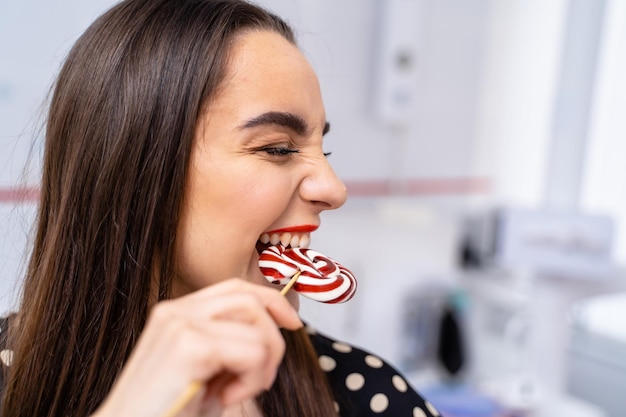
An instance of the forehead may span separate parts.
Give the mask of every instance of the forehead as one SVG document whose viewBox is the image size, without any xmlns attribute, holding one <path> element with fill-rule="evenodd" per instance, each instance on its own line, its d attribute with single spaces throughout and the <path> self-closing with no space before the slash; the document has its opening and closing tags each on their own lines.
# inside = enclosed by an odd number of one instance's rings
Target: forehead
<svg viewBox="0 0 626 417">
<path fill-rule="evenodd" d="M 279 34 L 269 31 L 254 31 L 244 33 L 238 36 L 232 46 L 224 80 L 212 103 L 220 105 L 253 112 L 276 110 L 290 111 L 305 117 L 312 116 L 311 112 L 324 113 L 318 79 L 312 67 L 298 48 Z"/>
<path fill-rule="evenodd" d="M 228 68 L 231 76 L 249 76 L 253 74 L 262 75 L 264 69 L 272 68 L 277 73 L 287 73 L 300 72 L 305 75 L 316 78 L 313 70 L 306 59 L 297 46 L 292 43 L 276 32 L 262 30 L 244 32 L 235 38 L 230 54 L 230 60 Z"/>
</svg>

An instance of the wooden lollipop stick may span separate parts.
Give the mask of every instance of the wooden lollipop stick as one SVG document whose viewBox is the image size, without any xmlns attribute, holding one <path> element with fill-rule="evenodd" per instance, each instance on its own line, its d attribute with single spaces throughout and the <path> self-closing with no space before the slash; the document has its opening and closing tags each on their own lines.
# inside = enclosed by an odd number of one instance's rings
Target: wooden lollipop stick
<svg viewBox="0 0 626 417">
<path fill-rule="evenodd" d="M 202 384 L 198 381 L 192 381 L 186 388 L 162 417 L 173 417 L 177 416 L 192 398 L 198 393 L 202 386 Z"/>
<path fill-rule="evenodd" d="M 294 275 L 290 280 L 286 286 L 282 289 L 280 293 L 281 295 L 285 295 L 293 286 L 294 285 L 301 274 L 301 271 L 297 271 Z"/>
<path fill-rule="evenodd" d="M 163 417 L 174 417 L 178 415 L 187 404 L 199 391 L 202 387 L 202 383 L 198 381 L 193 381 L 195 382 L 190 383 L 187 387 L 181 394 L 167 411 L 163 415 Z M 299 270 L 290 280 L 288 283 L 280 292 L 281 295 L 285 295 L 293 286 L 297 280 L 301 273 Z"/>
</svg>

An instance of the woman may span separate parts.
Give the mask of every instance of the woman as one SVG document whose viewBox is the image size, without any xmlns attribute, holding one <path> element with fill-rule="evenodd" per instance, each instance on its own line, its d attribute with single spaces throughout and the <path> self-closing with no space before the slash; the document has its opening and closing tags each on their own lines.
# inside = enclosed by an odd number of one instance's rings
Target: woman
<svg viewBox="0 0 626 417">
<path fill-rule="evenodd" d="M 4 381 L 3 416 L 163 416 L 189 384 L 199 380 L 203 387 L 179 415 L 265 416 L 396 415 L 438 415 L 387 364 L 357 349 L 314 334 L 308 335 L 297 315 L 298 299 L 293 291 L 282 297 L 262 276 L 258 267 L 260 236 L 290 232 L 292 245 L 306 245 L 322 211 L 340 207 L 346 199 L 345 189 L 328 164 L 321 141 L 328 128 L 316 74 L 296 46 L 292 30 L 277 17 L 253 5 L 234 0 L 128 0 L 118 4 L 92 24 L 70 52 L 56 82 L 49 112 L 38 223 L 20 311 L 1 325 L 4 352 L 14 352 Z M 357 377 L 345 379 L 352 367 L 363 367 L 364 361 L 383 378 L 366 383 Z"/>
</svg>

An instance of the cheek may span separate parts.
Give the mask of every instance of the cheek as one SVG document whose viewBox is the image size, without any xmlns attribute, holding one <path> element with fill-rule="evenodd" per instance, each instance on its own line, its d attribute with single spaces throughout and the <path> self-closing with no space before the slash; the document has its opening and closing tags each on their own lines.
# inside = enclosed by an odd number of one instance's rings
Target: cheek
<svg viewBox="0 0 626 417">
<path fill-rule="evenodd" d="M 256 156 L 229 154 L 220 143 L 212 143 L 210 153 L 203 148 L 195 148 L 187 180 L 183 207 L 177 233 L 175 285 L 181 294 L 236 275 L 245 278 L 255 260 L 257 239 L 286 209 L 294 193 L 293 178 L 287 166 L 256 161 Z"/>
<path fill-rule="evenodd" d="M 249 265 L 258 237 L 284 213 L 294 195 L 296 188 L 288 175 L 266 175 L 252 174 L 244 175 L 245 171 L 240 170 L 237 175 L 224 175 L 219 183 L 212 181 L 198 181 L 189 185 L 190 192 L 179 223 L 176 248 L 178 284 L 181 288 L 181 292 L 187 292 L 232 276 L 239 276 L 242 265 Z"/>
<path fill-rule="evenodd" d="M 243 208 L 248 213 L 246 217 L 252 219 L 256 218 L 260 224 L 255 224 L 264 231 L 270 224 L 266 224 L 269 218 L 271 223 L 284 212 L 293 198 L 294 197 L 295 189 L 290 178 L 285 175 L 276 175 L 266 179 L 261 178 L 248 184 L 242 194 L 246 195 L 242 199 L 245 203 Z"/>
</svg>

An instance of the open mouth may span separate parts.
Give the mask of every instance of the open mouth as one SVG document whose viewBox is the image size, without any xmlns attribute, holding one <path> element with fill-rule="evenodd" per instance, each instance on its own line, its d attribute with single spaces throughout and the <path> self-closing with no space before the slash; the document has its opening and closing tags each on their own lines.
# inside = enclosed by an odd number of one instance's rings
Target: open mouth
<svg viewBox="0 0 626 417">
<path fill-rule="evenodd" d="M 285 232 L 283 233 L 273 233 L 271 234 L 265 233 L 261 235 L 256 244 L 257 253 L 261 254 L 266 249 L 271 246 L 278 245 L 280 244 L 286 248 L 308 248 L 310 243 L 310 233 L 299 233 Z"/>
</svg>

